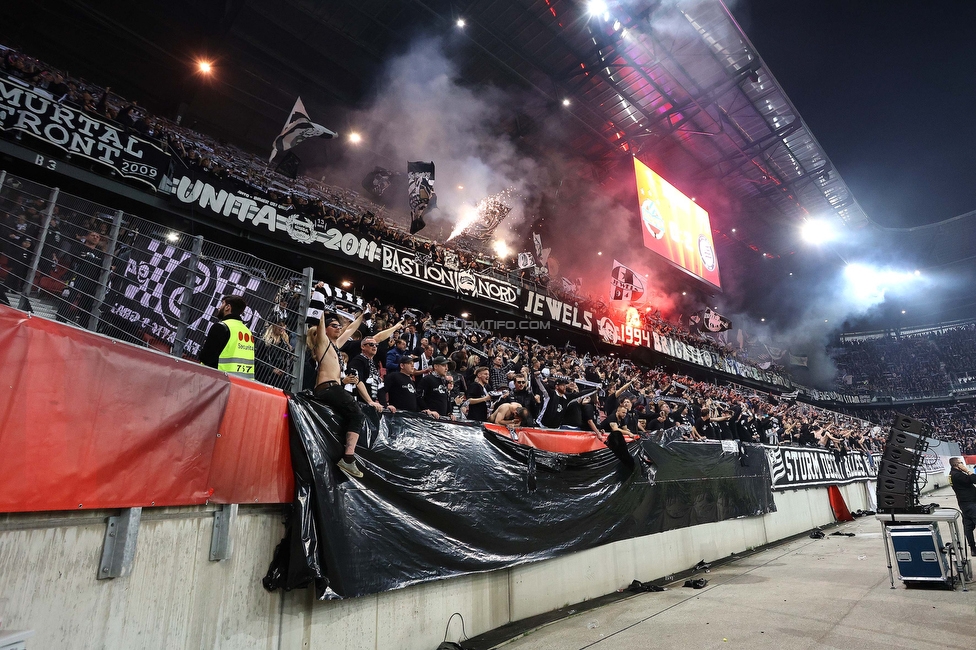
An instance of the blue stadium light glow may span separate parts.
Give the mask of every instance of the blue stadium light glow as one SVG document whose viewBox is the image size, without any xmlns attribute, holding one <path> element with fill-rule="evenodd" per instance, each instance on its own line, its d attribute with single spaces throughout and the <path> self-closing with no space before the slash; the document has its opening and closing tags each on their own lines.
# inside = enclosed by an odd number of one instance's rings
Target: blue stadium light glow
<svg viewBox="0 0 976 650">
<path fill-rule="evenodd" d="M 883 301 L 887 292 L 893 289 L 904 289 L 918 282 L 921 277 L 914 272 L 893 270 L 885 268 L 874 267 L 860 263 L 850 263 L 845 268 L 844 273 L 848 286 L 853 298 L 860 301 L 874 303 Z"/>
</svg>

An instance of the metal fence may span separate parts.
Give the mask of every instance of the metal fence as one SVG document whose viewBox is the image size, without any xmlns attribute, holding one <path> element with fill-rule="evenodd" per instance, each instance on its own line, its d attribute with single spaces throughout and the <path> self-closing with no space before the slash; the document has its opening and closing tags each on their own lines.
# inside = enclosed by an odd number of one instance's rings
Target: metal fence
<svg viewBox="0 0 976 650">
<path fill-rule="evenodd" d="M 20 309 L 187 359 L 196 359 L 223 294 L 241 294 L 249 305 L 242 318 L 255 335 L 255 379 L 286 390 L 301 390 L 305 355 L 304 328 L 312 272 L 287 269 L 242 252 L 31 181 L 0 171 L 0 300 Z"/>
</svg>

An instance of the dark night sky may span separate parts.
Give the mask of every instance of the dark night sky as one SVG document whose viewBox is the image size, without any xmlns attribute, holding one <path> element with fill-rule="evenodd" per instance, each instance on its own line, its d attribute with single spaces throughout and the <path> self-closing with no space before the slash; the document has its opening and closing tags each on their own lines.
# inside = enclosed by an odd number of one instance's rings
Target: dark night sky
<svg viewBox="0 0 976 650">
<path fill-rule="evenodd" d="M 971 158 L 976 146 L 976 44 L 972 30 L 976 20 L 976 2 L 968 0 L 905 1 L 901 0 L 738 0 L 730 3 L 732 12 L 823 147 L 869 217 L 882 226 L 905 227 L 940 221 L 976 209 L 976 167 Z"/>
</svg>

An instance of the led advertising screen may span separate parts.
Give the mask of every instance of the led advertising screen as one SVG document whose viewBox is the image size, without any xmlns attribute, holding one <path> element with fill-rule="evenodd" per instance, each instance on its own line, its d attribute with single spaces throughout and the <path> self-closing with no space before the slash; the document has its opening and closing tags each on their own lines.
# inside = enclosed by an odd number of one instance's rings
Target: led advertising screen
<svg viewBox="0 0 976 650">
<path fill-rule="evenodd" d="M 634 160 L 644 246 L 685 271 L 719 288 L 720 282 L 718 263 L 712 238 L 708 213 L 696 203 L 675 188 L 635 157 Z"/>
</svg>

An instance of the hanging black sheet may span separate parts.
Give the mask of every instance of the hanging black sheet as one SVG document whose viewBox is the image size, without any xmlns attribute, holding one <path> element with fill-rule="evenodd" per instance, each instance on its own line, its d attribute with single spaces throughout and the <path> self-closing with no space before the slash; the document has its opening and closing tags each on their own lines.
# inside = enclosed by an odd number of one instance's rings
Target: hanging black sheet
<svg viewBox="0 0 976 650">
<path fill-rule="evenodd" d="M 358 464 L 366 476 L 351 481 L 334 464 L 342 452 L 344 435 L 330 409 L 303 393 L 290 399 L 291 447 L 297 494 L 284 541 L 279 545 L 264 583 L 267 589 L 302 587 L 314 582 L 319 598 L 361 596 L 433 580 L 514 566 L 637 536 L 704 523 L 775 511 L 768 468 L 761 446 L 747 446 L 743 454 L 722 452 L 721 444 L 672 442 L 662 446 L 645 439 L 625 447 L 637 462 L 623 462 L 609 449 L 573 455 L 552 453 L 524 446 L 476 425 L 436 421 L 407 414 L 367 415 L 368 429 L 357 448 Z"/>
</svg>

